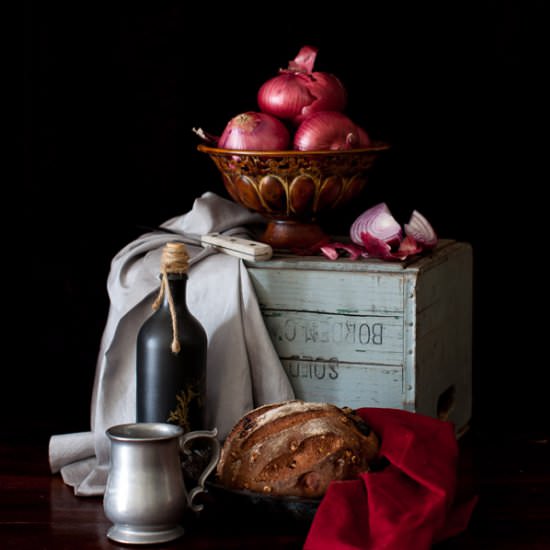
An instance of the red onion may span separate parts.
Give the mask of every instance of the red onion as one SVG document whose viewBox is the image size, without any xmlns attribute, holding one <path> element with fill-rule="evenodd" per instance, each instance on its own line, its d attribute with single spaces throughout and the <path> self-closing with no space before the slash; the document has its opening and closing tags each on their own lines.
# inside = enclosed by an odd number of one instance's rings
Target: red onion
<svg viewBox="0 0 550 550">
<path fill-rule="evenodd" d="M 321 111 L 310 115 L 300 124 L 295 133 L 293 145 L 294 149 L 302 151 L 325 150 L 345 150 L 366 147 L 370 144 L 370 139 L 367 133 L 360 127 L 355 124 L 345 115 L 341 113 L 333 111 Z"/>
<path fill-rule="evenodd" d="M 289 148 L 290 138 L 290 133 L 282 122 L 269 114 L 249 111 L 238 115 L 232 118 L 226 126 L 218 142 L 218 147 L 228 149 L 261 151 L 262 150 L 283 150 Z"/>
<path fill-rule="evenodd" d="M 301 123 L 307 115 L 319 111 L 343 111 L 347 102 L 347 94 L 345 88 L 337 77 L 329 73 L 323 72 L 312 72 L 318 49 L 310 46 L 304 46 L 293 61 L 290 61 L 287 69 L 281 69 L 279 75 L 265 82 L 260 88 L 258 94 L 258 104 L 262 111 L 282 119 L 288 119 L 295 125 Z"/>
<path fill-rule="evenodd" d="M 350 236 L 352 241 L 359 245 L 364 246 L 363 234 L 367 233 L 376 239 L 386 242 L 391 246 L 400 242 L 402 237 L 402 231 L 400 225 L 393 217 L 386 203 L 380 203 L 370 208 L 364 212 L 355 220 L 350 229 Z"/>
<path fill-rule="evenodd" d="M 425 248 L 433 248 L 437 243 L 438 238 L 433 228 L 424 216 L 417 211 L 414 210 L 409 221 L 409 223 L 404 225 L 405 234 L 411 237 Z"/>
</svg>

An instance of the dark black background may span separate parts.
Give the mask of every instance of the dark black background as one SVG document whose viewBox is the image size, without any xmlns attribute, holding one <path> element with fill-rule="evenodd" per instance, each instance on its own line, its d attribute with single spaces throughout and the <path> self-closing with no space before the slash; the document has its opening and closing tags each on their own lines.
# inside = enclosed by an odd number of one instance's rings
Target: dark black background
<svg viewBox="0 0 550 550">
<path fill-rule="evenodd" d="M 393 149 L 377 167 L 360 201 L 325 223 L 330 231 L 340 232 L 365 208 L 384 199 L 401 222 L 416 208 L 432 221 L 440 236 L 473 243 L 475 266 L 474 327 L 474 425 L 481 430 L 512 430 L 521 425 L 541 425 L 549 388 L 543 383 L 548 361 L 546 338 L 546 272 L 539 267 L 546 257 L 545 208 L 541 195 L 547 183 L 544 109 L 547 97 L 542 85 L 549 64 L 542 51 L 545 31 L 541 2 L 405 3 L 365 1 L 360 12 L 349 2 L 327 9 L 308 2 L 309 10 L 297 11 L 298 2 L 271 4 L 268 16 L 253 9 L 178 2 L 110 3 L 26 3 L 24 46 L 24 179 L 17 214 L 22 221 L 16 238 L 32 253 L 32 261 L 13 278 L 13 292 L 22 302 L 12 345 L 18 359 L 4 364 L 3 404 L 12 399 L 2 430 L 6 437 L 18 437 L 23 422 L 30 421 L 36 436 L 89 429 L 89 408 L 97 352 L 108 309 L 106 282 L 110 260 L 119 249 L 142 232 L 141 226 L 153 226 L 190 209 L 194 199 L 209 189 L 227 197 L 212 162 L 196 150 L 195 125 L 219 134 L 228 119 L 241 111 L 256 109 L 256 89 L 308 43 L 320 48 L 316 68 L 337 74 L 349 90 L 348 114 L 377 138 L 389 141 Z"/>
</svg>

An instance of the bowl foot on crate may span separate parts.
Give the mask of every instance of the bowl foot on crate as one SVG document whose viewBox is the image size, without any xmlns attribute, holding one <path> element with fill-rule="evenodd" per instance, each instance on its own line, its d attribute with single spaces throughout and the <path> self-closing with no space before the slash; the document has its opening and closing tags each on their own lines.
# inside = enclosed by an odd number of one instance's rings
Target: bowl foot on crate
<svg viewBox="0 0 550 550">
<path fill-rule="evenodd" d="M 316 222 L 301 222 L 289 220 L 270 220 L 261 238 L 262 241 L 272 246 L 272 248 L 282 250 L 305 249 L 311 247 L 328 237 Z"/>
</svg>

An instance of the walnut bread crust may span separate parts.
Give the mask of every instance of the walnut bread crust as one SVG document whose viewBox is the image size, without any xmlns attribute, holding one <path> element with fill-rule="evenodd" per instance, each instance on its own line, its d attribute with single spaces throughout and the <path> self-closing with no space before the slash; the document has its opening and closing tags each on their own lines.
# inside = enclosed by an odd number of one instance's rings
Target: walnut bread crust
<svg viewBox="0 0 550 550">
<path fill-rule="evenodd" d="M 251 491 L 270 495 L 315 498 L 322 497 L 331 481 L 353 479 L 361 472 L 368 471 L 378 456 L 379 438 L 351 409 L 343 409 L 328 403 L 316 403 L 293 400 L 262 406 L 250 411 L 239 420 L 224 442 L 216 473 L 219 482 L 226 488 Z"/>
</svg>

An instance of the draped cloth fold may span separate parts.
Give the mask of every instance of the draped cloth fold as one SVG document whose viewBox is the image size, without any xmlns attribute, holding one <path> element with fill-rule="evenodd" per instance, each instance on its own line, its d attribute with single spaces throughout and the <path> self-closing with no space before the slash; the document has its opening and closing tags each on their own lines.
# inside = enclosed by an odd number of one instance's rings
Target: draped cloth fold
<svg viewBox="0 0 550 550">
<path fill-rule="evenodd" d="M 109 462 L 109 442 L 105 434 L 106 429 L 116 424 L 136 421 L 135 352 L 137 334 L 142 324 L 152 313 L 152 304 L 159 285 L 160 258 L 163 246 L 170 241 L 186 242 L 190 257 L 187 291 L 188 307 L 206 329 L 208 339 L 207 362 L 207 425 L 218 429 L 220 439 L 224 438 L 244 413 L 259 405 L 294 398 L 294 393 L 265 327 L 252 284 L 242 260 L 200 246 L 200 235 L 215 232 L 251 237 L 247 229 L 262 222 L 264 218 L 212 193 L 206 193 L 195 201 L 192 210 L 185 215 L 172 218 L 162 225 L 163 230 L 144 234 L 126 246 L 113 258 L 107 283 L 110 305 L 106 324 L 99 348 L 91 405 L 91 432 L 56 435 L 51 437 L 49 446 L 50 466 L 53 472 L 60 471 L 65 482 L 73 487 L 76 494 L 82 496 L 104 494 Z"/>
<path fill-rule="evenodd" d="M 419 414 L 395 409 L 363 408 L 356 411 L 382 439 L 380 453 L 390 463 L 384 470 L 362 474 L 359 479 L 331 483 L 316 513 L 303 550 L 429 550 L 433 544 L 461 532 L 466 528 L 477 499 L 473 498 L 460 503 L 455 502 L 457 471 L 458 447 L 453 424 Z"/>
</svg>

